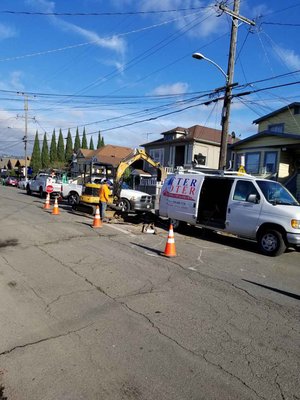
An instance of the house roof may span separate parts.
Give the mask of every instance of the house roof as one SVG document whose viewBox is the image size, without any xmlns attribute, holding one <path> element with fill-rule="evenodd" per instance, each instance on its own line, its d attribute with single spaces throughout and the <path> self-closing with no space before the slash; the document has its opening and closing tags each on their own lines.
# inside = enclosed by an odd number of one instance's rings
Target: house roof
<svg viewBox="0 0 300 400">
<path fill-rule="evenodd" d="M 144 146 L 166 143 L 182 142 L 191 141 L 208 142 L 216 145 L 220 145 L 221 141 L 221 137 L 222 131 L 220 130 L 207 127 L 199 125 L 195 125 L 188 128 L 177 127 L 171 130 L 161 133 L 164 135 L 174 133 L 182 133 L 182 136 L 175 139 L 170 140 L 166 140 L 163 138 L 158 140 L 143 144 L 141 145 Z M 231 135 L 228 135 L 228 143 L 230 144 L 232 143 L 232 139 Z"/>
<path fill-rule="evenodd" d="M 231 144 L 229 148 L 233 148 L 242 144 L 249 142 L 258 138 L 265 137 L 272 137 L 272 136 L 284 138 L 289 139 L 298 139 L 300 142 L 300 135 L 294 134 L 283 133 L 273 132 L 269 130 L 264 130 L 266 131 L 263 131 L 248 137 L 237 142 Z"/>
<path fill-rule="evenodd" d="M 79 149 L 79 151 L 83 156 L 84 158 L 89 159 L 93 157 L 97 158 L 98 162 L 102 162 L 103 164 L 107 164 L 111 165 L 116 166 L 126 157 L 133 152 L 132 148 L 120 146 L 110 145 L 107 145 L 95 150 Z"/>
<path fill-rule="evenodd" d="M 291 103 L 288 105 L 279 109 L 268 114 L 253 121 L 253 124 L 257 124 L 264 120 L 265 120 L 276 115 L 285 111 L 293 108 L 298 106 L 298 107 L 300 106 L 300 102 L 293 102 L 295 103 Z"/>
</svg>

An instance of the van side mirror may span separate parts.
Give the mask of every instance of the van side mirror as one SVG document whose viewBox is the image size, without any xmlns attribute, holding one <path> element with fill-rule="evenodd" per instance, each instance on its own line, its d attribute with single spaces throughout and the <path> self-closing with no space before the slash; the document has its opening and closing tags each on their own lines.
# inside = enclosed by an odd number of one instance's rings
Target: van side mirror
<svg viewBox="0 0 300 400">
<path fill-rule="evenodd" d="M 257 204 L 261 201 L 260 200 L 256 194 L 250 194 L 247 198 L 247 202 L 249 202 Z"/>
</svg>

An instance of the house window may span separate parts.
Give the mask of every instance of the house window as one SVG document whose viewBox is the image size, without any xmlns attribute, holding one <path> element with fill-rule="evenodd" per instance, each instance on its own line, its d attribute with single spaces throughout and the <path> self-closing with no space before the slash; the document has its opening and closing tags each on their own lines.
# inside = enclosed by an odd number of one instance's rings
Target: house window
<svg viewBox="0 0 300 400">
<path fill-rule="evenodd" d="M 161 163 L 159 164 L 164 165 L 164 149 L 162 148 L 160 149 L 150 149 L 149 154 L 151 158 L 155 161 Z"/>
<path fill-rule="evenodd" d="M 246 157 L 245 168 L 247 173 L 259 174 L 260 157 L 260 153 L 246 153 Z"/>
<path fill-rule="evenodd" d="M 294 115 L 296 115 L 300 114 L 300 106 L 295 106 L 294 109 Z"/>
<path fill-rule="evenodd" d="M 268 173 L 273 173 L 276 171 L 277 157 L 277 152 L 273 152 L 269 151 L 271 152 L 265 152 L 264 160 L 264 164 L 265 172 Z"/>
<path fill-rule="evenodd" d="M 284 133 L 284 123 L 280 123 L 278 124 L 271 124 L 268 126 L 268 130 L 270 130 L 272 132 L 280 133 Z"/>
</svg>

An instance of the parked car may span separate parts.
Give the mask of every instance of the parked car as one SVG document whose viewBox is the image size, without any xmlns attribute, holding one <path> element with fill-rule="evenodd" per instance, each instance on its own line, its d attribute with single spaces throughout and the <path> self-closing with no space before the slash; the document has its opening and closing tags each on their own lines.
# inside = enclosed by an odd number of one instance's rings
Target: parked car
<svg viewBox="0 0 300 400">
<path fill-rule="evenodd" d="M 19 180 L 18 183 L 18 188 L 25 190 L 26 190 L 27 182 L 28 184 L 29 180 L 24 178 L 23 178 Z"/>
<path fill-rule="evenodd" d="M 14 177 L 7 177 L 5 180 L 5 185 L 9 186 L 13 186 L 17 187 L 18 183 L 18 180 Z"/>
</svg>

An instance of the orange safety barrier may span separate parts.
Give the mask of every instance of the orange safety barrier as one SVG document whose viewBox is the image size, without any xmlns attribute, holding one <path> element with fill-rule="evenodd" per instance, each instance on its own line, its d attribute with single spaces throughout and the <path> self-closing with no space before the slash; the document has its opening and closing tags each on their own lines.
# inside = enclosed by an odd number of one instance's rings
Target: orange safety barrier
<svg viewBox="0 0 300 400">
<path fill-rule="evenodd" d="M 53 208 L 52 215 L 59 215 L 60 211 L 59 213 L 58 202 L 57 197 L 55 197 L 54 207 Z"/>
<path fill-rule="evenodd" d="M 43 207 L 45 209 L 50 209 L 50 193 L 47 193 L 46 199 Z"/>
<path fill-rule="evenodd" d="M 171 224 L 170 224 L 168 236 L 167 243 L 165 248 L 164 255 L 168 257 L 174 257 L 177 255 L 176 252 L 175 241 L 173 229 L 173 225 Z"/>
<path fill-rule="evenodd" d="M 94 228 L 98 228 L 102 227 L 102 222 L 100 216 L 99 206 L 96 206 L 96 210 L 92 226 Z"/>
</svg>

